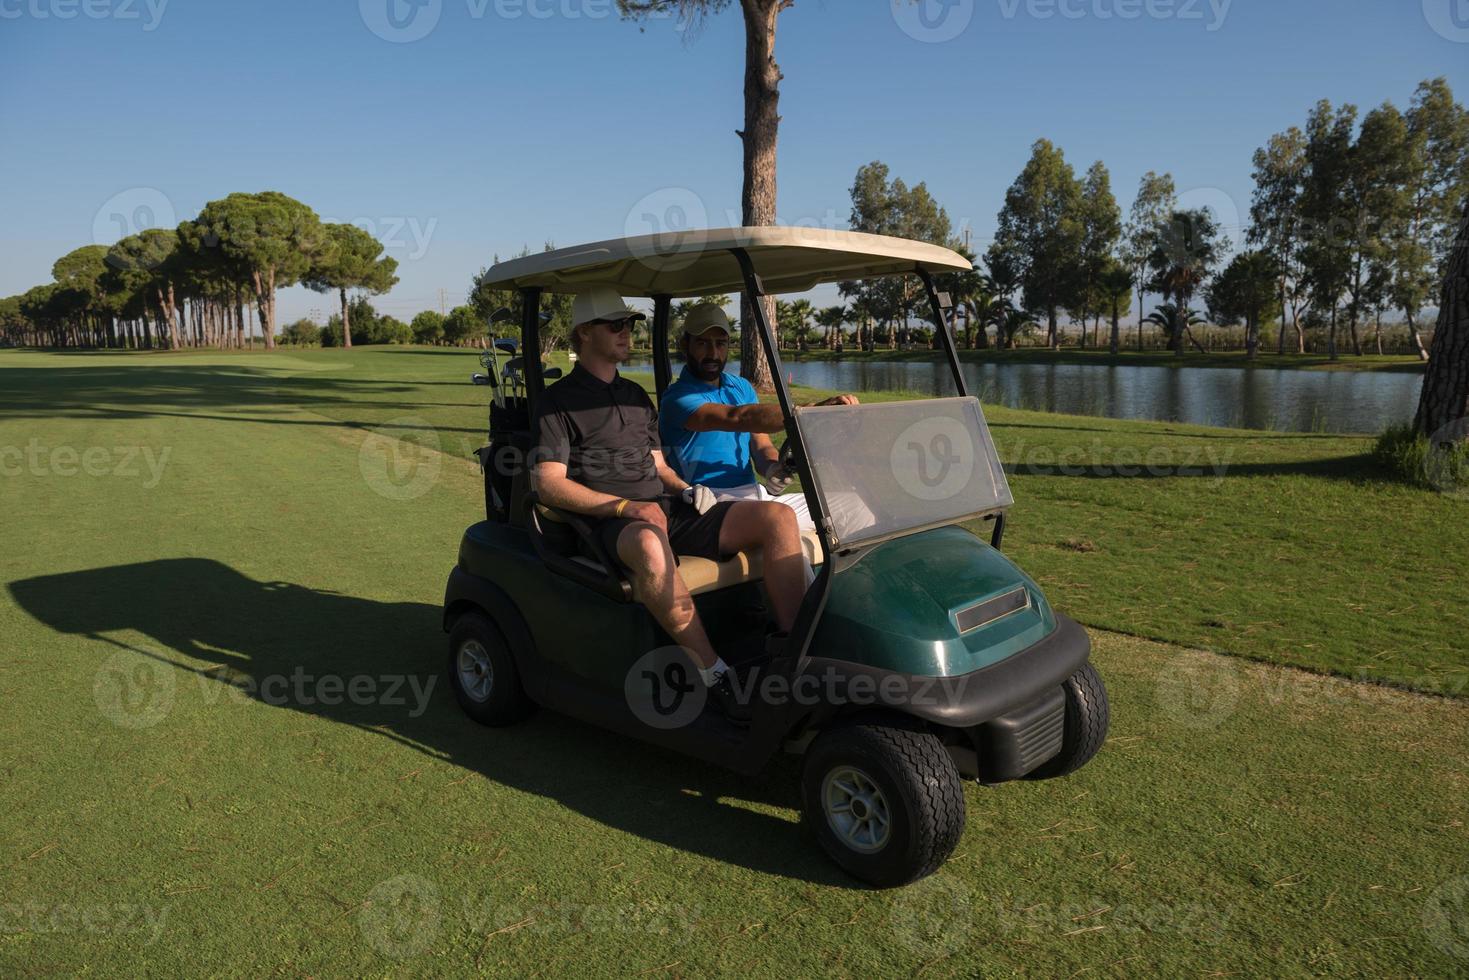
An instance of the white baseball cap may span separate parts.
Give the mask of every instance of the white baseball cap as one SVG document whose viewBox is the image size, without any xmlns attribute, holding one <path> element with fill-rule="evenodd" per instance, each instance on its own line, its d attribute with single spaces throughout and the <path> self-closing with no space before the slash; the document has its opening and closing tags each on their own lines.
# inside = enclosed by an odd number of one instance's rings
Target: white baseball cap
<svg viewBox="0 0 1469 980">
<path fill-rule="evenodd" d="M 696 337 L 702 336 L 713 330 L 721 330 L 727 335 L 731 333 L 728 317 L 721 307 L 713 303 L 701 303 L 692 308 L 684 319 L 682 329 L 685 336 Z"/>
<path fill-rule="evenodd" d="M 605 286 L 593 286 L 582 289 L 575 295 L 572 320 L 573 327 L 597 321 L 614 322 L 627 319 L 646 319 L 645 314 L 629 308 L 621 296 L 615 289 Z"/>
</svg>

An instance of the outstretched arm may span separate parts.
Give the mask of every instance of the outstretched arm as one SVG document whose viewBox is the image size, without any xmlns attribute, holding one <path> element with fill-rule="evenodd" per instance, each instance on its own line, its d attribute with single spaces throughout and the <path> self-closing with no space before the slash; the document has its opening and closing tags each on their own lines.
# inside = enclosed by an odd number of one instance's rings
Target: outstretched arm
<svg viewBox="0 0 1469 980">
<path fill-rule="evenodd" d="M 779 405 L 775 403 L 757 403 L 735 406 L 722 404 L 706 403 L 690 415 L 684 423 L 685 428 L 692 432 L 721 431 L 759 433 L 776 433 L 784 430 L 784 417 Z M 843 394 L 815 403 L 822 406 L 859 404 L 856 396 Z"/>
</svg>

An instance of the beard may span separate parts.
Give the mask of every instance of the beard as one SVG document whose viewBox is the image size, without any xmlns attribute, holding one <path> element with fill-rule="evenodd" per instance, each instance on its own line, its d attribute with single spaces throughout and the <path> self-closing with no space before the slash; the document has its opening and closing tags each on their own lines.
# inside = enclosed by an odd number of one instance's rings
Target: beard
<svg viewBox="0 0 1469 980">
<path fill-rule="evenodd" d="M 718 381 L 724 371 L 727 361 L 715 358 L 708 358 L 701 361 L 696 361 L 691 358 L 687 362 L 691 371 L 701 380 L 707 383 L 714 383 Z"/>
</svg>

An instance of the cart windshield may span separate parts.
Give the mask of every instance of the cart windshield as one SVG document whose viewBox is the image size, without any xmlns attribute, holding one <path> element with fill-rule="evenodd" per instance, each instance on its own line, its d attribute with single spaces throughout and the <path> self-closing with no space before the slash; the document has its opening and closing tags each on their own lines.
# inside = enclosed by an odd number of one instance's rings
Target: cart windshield
<svg viewBox="0 0 1469 980">
<path fill-rule="evenodd" d="M 797 408 L 797 420 L 818 493 L 833 524 L 835 546 L 843 549 L 1001 512 L 1014 503 L 978 398 L 966 397 L 842 406 Z"/>
</svg>

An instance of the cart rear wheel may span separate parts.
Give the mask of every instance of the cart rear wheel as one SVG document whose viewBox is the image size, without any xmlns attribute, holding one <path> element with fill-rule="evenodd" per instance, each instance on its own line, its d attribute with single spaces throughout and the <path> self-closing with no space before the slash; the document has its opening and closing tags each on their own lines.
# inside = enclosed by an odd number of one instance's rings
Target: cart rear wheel
<svg viewBox="0 0 1469 980">
<path fill-rule="evenodd" d="M 1063 683 L 1065 699 L 1065 716 L 1062 748 L 1057 755 L 1025 776 L 1029 779 L 1043 779 L 1064 776 L 1082 767 L 1096 754 L 1105 740 L 1109 724 L 1109 708 L 1106 690 L 1100 675 L 1090 663 L 1086 663 Z"/>
<path fill-rule="evenodd" d="M 456 700 L 469 717 L 486 726 L 502 726 L 518 722 L 529 714 L 534 706 L 523 690 L 509 645 L 493 622 L 480 612 L 471 612 L 458 617 L 450 632 L 448 671 Z"/>
<path fill-rule="evenodd" d="M 963 832 L 965 809 L 961 780 L 949 755 L 938 738 L 905 718 L 895 718 L 840 725 L 821 734 L 807 752 L 803 772 L 804 819 L 828 855 L 853 876 L 881 888 L 904 884 L 932 873 L 949 857 Z"/>
</svg>

